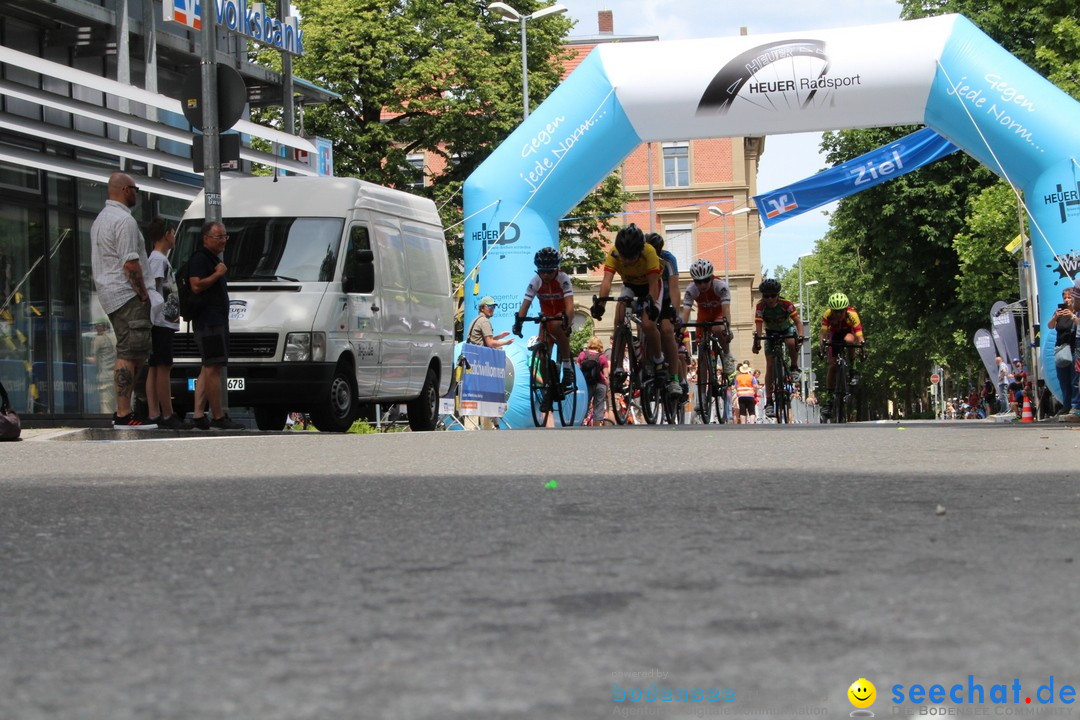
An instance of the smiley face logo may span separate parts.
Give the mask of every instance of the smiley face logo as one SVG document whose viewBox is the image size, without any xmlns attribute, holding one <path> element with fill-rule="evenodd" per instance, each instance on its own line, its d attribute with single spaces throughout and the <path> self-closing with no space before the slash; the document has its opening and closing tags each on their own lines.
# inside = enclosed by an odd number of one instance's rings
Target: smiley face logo
<svg viewBox="0 0 1080 720">
<path fill-rule="evenodd" d="M 857 708 L 868 708 L 873 704 L 876 698 L 876 688 L 872 683 L 864 678 L 860 678 L 851 685 L 848 690 L 848 697 L 853 706 Z"/>
</svg>

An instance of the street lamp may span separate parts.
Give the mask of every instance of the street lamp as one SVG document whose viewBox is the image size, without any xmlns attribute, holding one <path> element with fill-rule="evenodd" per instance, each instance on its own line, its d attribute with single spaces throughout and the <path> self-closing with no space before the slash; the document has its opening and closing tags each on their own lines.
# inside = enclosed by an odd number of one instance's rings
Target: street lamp
<svg viewBox="0 0 1080 720">
<path fill-rule="evenodd" d="M 493 2 L 488 5 L 488 10 L 497 15 L 505 22 L 520 22 L 522 58 L 524 118 L 529 116 L 529 102 L 527 56 L 526 23 L 530 20 L 538 19 L 548 16 L 567 12 L 568 8 L 560 4 L 556 4 L 539 10 L 529 15 L 523 15 L 507 4 L 502 2 Z"/>
<path fill-rule="evenodd" d="M 721 217 L 728 218 L 735 215 L 744 214 L 750 212 L 752 208 L 746 207 L 727 212 L 722 210 L 716 206 L 709 206 L 707 209 L 710 214 Z M 727 283 L 730 291 L 730 278 L 728 256 L 728 241 L 725 237 L 724 246 L 725 283 Z M 734 227 L 732 224 L 732 233 L 734 236 Z M 725 228 L 727 224 L 725 220 Z"/>
</svg>

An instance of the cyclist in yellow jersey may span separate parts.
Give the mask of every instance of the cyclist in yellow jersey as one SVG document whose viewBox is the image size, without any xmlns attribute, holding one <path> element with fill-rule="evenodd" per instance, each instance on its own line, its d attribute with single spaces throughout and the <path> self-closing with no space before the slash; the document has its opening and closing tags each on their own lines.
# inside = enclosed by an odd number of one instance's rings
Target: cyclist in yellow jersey
<svg viewBox="0 0 1080 720">
<path fill-rule="evenodd" d="M 848 296 L 841 292 L 835 292 L 828 297 L 829 308 L 822 317 L 821 330 L 822 353 L 828 357 L 828 368 L 826 389 L 831 390 L 835 381 L 837 348 L 825 344 L 826 342 L 839 343 L 843 342 L 847 348 L 849 364 L 854 361 L 855 346 L 865 344 L 864 333 L 860 318 L 855 308 L 850 305 Z M 848 381 L 852 386 L 858 383 L 858 375 L 853 370 Z M 822 402 L 822 415 L 829 416 L 830 403 Z"/>
<path fill-rule="evenodd" d="M 662 291 L 662 271 L 659 259 L 654 248 L 645 241 L 644 233 L 632 222 L 617 233 L 614 246 L 608 253 L 604 262 L 604 273 L 598 291 L 600 297 L 608 297 L 615 274 L 620 275 L 624 285 L 619 297 L 636 297 L 643 301 L 642 331 L 646 341 L 646 350 L 652 359 L 657 372 L 669 372 L 662 353 L 659 333 L 656 322 L 660 315 Z M 596 301 L 591 308 L 591 316 L 600 321 L 605 313 L 606 301 Z M 623 320 L 626 307 L 620 302 L 616 309 L 615 326 L 619 326 Z"/>
</svg>

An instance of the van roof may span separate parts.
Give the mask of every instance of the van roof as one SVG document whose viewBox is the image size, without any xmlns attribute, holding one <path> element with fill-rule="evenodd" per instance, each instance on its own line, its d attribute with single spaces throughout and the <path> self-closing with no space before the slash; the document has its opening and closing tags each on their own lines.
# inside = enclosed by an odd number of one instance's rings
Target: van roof
<svg viewBox="0 0 1080 720">
<path fill-rule="evenodd" d="M 267 177 L 222 178 L 222 208 L 224 217 L 264 217 L 285 216 L 330 217 L 341 216 L 345 211 L 355 208 L 371 209 L 395 216 L 441 225 L 434 203 L 430 199 L 353 178 L 284 176 L 276 179 Z M 185 217 L 200 218 L 204 216 L 203 192 L 199 192 L 185 213 Z"/>
</svg>

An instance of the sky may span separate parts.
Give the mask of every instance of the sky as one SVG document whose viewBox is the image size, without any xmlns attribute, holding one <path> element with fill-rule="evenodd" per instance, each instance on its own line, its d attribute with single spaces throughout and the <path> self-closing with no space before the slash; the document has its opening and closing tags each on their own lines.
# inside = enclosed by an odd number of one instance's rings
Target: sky
<svg viewBox="0 0 1080 720">
<path fill-rule="evenodd" d="M 568 15 L 577 22 L 569 37 L 595 35 L 597 31 L 597 12 L 604 9 L 613 11 L 615 35 L 654 35 L 665 41 L 738 35 L 742 26 L 752 35 L 868 25 L 899 20 L 900 5 L 894 0 L 754 0 L 747 2 L 688 0 L 558 0 L 569 9 Z M 770 191 L 800 180 L 829 166 L 819 151 L 821 132 L 768 136 L 759 168 L 758 194 Z M 777 265 L 794 266 L 800 255 L 812 252 L 815 241 L 822 237 L 828 228 L 826 212 L 834 208 L 833 204 L 761 230 L 761 265 L 771 273 Z"/>
</svg>

